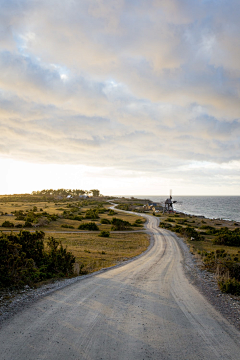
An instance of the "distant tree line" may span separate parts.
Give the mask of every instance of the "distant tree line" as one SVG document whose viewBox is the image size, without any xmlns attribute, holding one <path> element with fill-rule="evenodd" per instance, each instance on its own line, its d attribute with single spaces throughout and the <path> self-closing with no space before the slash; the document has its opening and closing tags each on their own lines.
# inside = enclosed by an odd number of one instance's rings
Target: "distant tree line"
<svg viewBox="0 0 240 360">
<path fill-rule="evenodd" d="M 67 196 L 69 195 L 75 197 L 73 196 L 87 195 L 87 196 L 91 195 L 92 196 L 97 197 L 100 195 L 100 191 L 97 189 L 88 190 L 74 189 L 65 189 L 61 188 L 63 189 L 56 189 L 58 190 L 50 189 L 38 191 L 34 191 L 33 190 L 32 195 L 53 196 Z"/>
</svg>

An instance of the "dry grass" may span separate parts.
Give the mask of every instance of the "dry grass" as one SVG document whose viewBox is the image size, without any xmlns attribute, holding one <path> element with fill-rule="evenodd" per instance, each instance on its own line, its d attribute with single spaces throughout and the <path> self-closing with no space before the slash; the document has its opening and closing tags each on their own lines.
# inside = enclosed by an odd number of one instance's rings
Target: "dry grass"
<svg viewBox="0 0 240 360">
<path fill-rule="evenodd" d="M 2 202 L 0 197 L 0 212 L 10 214 L 16 210 L 31 211 L 35 205 L 39 213 L 40 209 L 52 215 L 53 214 L 61 215 L 63 212 L 63 210 L 70 210 L 67 203 L 72 204 L 74 203 L 72 201 L 63 203 L 47 202 L 38 202 L 34 203 L 22 202 Z M 44 231 L 60 231 L 64 232 L 78 230 L 78 226 L 83 223 L 92 221 L 89 219 L 84 219 L 81 221 L 66 219 L 61 218 L 56 221 L 51 221 L 47 226 L 43 226 L 37 229 Z M 110 216 L 106 213 L 104 214 L 99 214 L 99 218 L 95 222 L 99 227 L 100 231 L 103 230 L 111 231 L 111 224 L 101 224 L 101 219 L 106 217 L 109 221 L 114 217 L 119 218 L 123 220 L 128 221 L 132 224 L 141 217 L 131 214 L 127 214 L 115 211 L 117 212 L 117 214 Z M 1 230 L 7 230 L 6 228 L 2 228 L 1 226 L 4 221 L 10 221 L 15 225 L 20 224 L 24 225 L 25 221 L 21 220 L 16 220 L 14 216 L 1 215 L 0 218 L 0 225 Z M 95 207 L 90 205 L 82 207 L 79 210 L 82 214 L 84 217 L 86 210 Z M 74 227 L 74 229 L 61 228 L 61 225 L 69 225 Z M 141 227 L 132 227 L 131 230 L 137 230 L 141 229 Z M 103 207 L 108 208 L 111 206 L 106 205 Z"/>
<path fill-rule="evenodd" d="M 62 234 L 48 233 L 47 236 L 52 236 L 56 239 L 62 242 L 63 247 L 67 247 L 68 251 L 72 252 L 76 258 L 76 262 L 84 265 L 83 270 L 88 273 L 96 271 L 100 269 L 112 266 L 120 262 L 136 256 L 145 251 L 149 245 L 149 236 L 143 233 L 127 233 L 121 234 L 111 233 L 110 238 L 99 237 L 96 233 L 91 234 L 87 233 L 77 234 Z"/>
</svg>

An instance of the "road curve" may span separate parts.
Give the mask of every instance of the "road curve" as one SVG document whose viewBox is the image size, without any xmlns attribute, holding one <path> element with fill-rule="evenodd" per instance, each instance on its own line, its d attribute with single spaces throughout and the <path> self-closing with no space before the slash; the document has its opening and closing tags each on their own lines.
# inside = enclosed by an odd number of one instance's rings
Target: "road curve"
<svg viewBox="0 0 240 360">
<path fill-rule="evenodd" d="M 120 267 L 86 278 L 53 293 L 39 300 L 30 307 L 17 314 L 4 324 L 0 332 L 0 356 L 1 360 L 54 359 L 62 360 L 71 359 L 87 360 L 114 359 L 138 360 L 145 359 L 174 359 L 185 360 L 240 359 L 240 333 L 224 319 L 188 281 L 184 275 L 181 263 L 182 256 L 176 238 L 170 232 L 157 228 L 157 218 L 148 216 L 147 229 L 152 232 L 155 241 L 153 247 L 141 257 Z"/>
</svg>

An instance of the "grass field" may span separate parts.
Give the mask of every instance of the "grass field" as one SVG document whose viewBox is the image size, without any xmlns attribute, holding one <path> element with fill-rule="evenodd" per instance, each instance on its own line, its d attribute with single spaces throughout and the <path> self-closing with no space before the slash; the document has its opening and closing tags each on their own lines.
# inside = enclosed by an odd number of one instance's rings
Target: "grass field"
<svg viewBox="0 0 240 360">
<path fill-rule="evenodd" d="M 102 224 L 100 220 L 105 219 L 110 221 L 114 218 L 120 219 L 129 222 L 132 226 L 136 220 L 141 220 L 142 224 L 129 227 L 129 230 L 142 230 L 145 219 L 139 216 L 132 214 L 115 211 L 109 213 L 110 204 L 101 200 L 75 201 L 71 200 L 67 201 L 19 201 L 4 201 L 4 197 L 0 197 L 0 230 L 5 232 L 25 230 L 29 230 L 33 231 L 38 230 L 45 232 L 45 245 L 49 236 L 51 236 L 60 241 L 76 258 L 76 262 L 80 265 L 82 273 L 90 273 L 106 267 L 112 266 L 120 262 L 136 256 L 146 250 L 149 244 L 149 236 L 143 233 L 132 233 L 130 232 L 118 234 L 111 230 L 112 224 Z M 32 227 L 25 227 L 26 218 L 29 214 L 41 216 L 42 213 L 48 220 L 48 224 L 34 228 L 39 220 L 33 216 Z M 79 230 L 78 225 L 93 222 L 99 227 L 99 231 L 88 233 Z M 91 209 L 98 212 L 98 219 L 85 218 L 87 211 Z M 111 231 L 110 237 L 98 237 L 101 230 Z M 11 222 L 14 226 L 13 228 L 7 228 L 1 226 L 5 221 Z M 20 211 L 24 213 L 24 219 L 18 219 L 16 213 Z M 65 217 L 72 216 L 80 218 L 80 220 L 75 220 Z M 56 215 L 56 219 L 50 220 L 50 215 Z M 23 228 L 16 228 L 20 223 Z M 63 225 L 69 227 L 67 228 L 61 227 Z"/>
<path fill-rule="evenodd" d="M 27 230 L 31 229 L 25 226 L 25 220 L 17 220 L 13 213 L 21 210 L 26 214 L 32 211 L 35 205 L 37 209 L 34 213 L 46 212 L 50 215 L 56 214 L 58 218 L 56 221 L 51 221 L 46 225 L 36 228 L 43 231 L 60 231 L 65 232 L 70 230 L 61 226 L 71 226 L 71 232 L 72 231 L 78 230 L 78 226 L 87 222 L 94 221 L 99 228 L 99 230 L 106 230 L 110 231 L 112 226 L 111 224 L 101 224 L 101 219 L 105 218 L 111 221 L 113 217 L 119 218 L 132 224 L 138 219 L 144 220 L 143 218 L 132 214 L 127 214 L 115 211 L 114 215 L 110 215 L 107 213 L 99 213 L 99 218 L 94 220 L 84 218 L 87 210 L 96 208 L 96 204 L 92 205 L 90 201 L 87 206 L 80 203 L 82 202 L 75 202 L 71 201 L 62 203 L 50 201 L 48 202 L 15 202 L 3 202 L 3 198 L 0 197 L 0 230 L 5 230 L 7 229 L 1 226 L 7 220 L 15 225 L 13 226 L 20 225 Z M 83 217 L 81 221 L 64 218 L 63 212 L 66 211 L 78 216 Z M 142 226 L 132 226 L 131 230 L 139 230 Z M 102 205 L 106 210 L 110 208 L 109 204 Z M 76 211 L 72 212 L 70 211 L 75 207 Z M 33 229 L 35 225 L 33 222 Z"/>
<path fill-rule="evenodd" d="M 91 234 L 87 233 L 81 234 L 47 234 L 46 241 L 48 236 L 52 236 L 61 242 L 64 247 L 67 247 L 68 251 L 72 252 L 80 266 L 83 265 L 82 272 L 90 273 L 106 267 L 112 266 L 120 262 L 136 256 L 146 250 L 149 245 L 149 238 L 147 234 L 141 233 L 125 233 L 117 234 L 112 232 L 109 238 L 100 237 L 95 233 Z"/>
</svg>

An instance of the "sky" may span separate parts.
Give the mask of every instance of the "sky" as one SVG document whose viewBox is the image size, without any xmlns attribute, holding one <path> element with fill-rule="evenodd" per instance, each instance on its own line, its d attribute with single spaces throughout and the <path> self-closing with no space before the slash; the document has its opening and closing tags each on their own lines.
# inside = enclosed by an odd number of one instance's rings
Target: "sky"
<svg viewBox="0 0 240 360">
<path fill-rule="evenodd" d="M 174 195 L 240 195 L 240 0 L 0 0 L 0 194 L 24 193 L 42 189 L 75 188 L 89 190 L 96 187 L 105 195 L 168 195 L 171 188 Z"/>
</svg>

